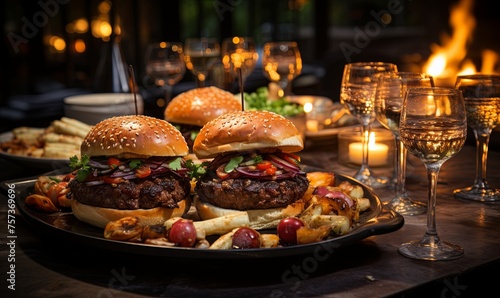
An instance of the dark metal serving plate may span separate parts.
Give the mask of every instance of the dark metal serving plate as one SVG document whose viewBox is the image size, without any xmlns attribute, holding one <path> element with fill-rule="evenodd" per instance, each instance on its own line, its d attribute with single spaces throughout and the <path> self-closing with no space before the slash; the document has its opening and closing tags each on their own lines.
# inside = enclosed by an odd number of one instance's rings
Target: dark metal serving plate
<svg viewBox="0 0 500 298">
<path fill-rule="evenodd" d="M 48 214 L 36 211 L 26 206 L 23 199 L 32 192 L 36 178 L 21 180 L 7 181 L 2 184 L 2 188 L 8 188 L 9 184 L 16 190 L 16 204 L 22 217 L 34 227 L 52 237 L 62 239 L 66 242 L 90 246 L 94 248 L 123 253 L 171 258 L 196 259 L 213 259 L 228 260 L 262 258 L 272 258 L 308 254 L 324 250 L 330 253 L 335 249 L 357 242 L 369 236 L 394 232 L 403 226 L 404 220 L 402 216 L 390 210 L 385 209 L 377 195 L 369 188 L 347 176 L 336 174 L 337 183 L 346 180 L 353 184 L 361 185 L 365 192 L 365 197 L 370 200 L 370 208 L 360 214 L 360 224 L 348 234 L 315 243 L 283 247 L 236 250 L 221 250 L 157 246 L 139 243 L 123 242 L 105 239 L 103 235 L 103 230 L 80 221 L 70 211 Z"/>
</svg>

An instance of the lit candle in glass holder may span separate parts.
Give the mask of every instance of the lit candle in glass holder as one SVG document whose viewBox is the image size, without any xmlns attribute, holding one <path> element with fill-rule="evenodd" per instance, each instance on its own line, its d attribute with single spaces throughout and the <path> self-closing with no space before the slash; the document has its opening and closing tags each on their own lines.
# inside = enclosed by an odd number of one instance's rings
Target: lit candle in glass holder
<svg viewBox="0 0 500 298">
<path fill-rule="evenodd" d="M 375 143 L 375 133 L 371 132 L 369 136 L 369 142 L 368 147 L 369 155 L 368 162 L 370 166 L 382 166 L 388 164 L 388 158 L 389 146 L 379 143 Z M 362 142 L 354 142 L 349 144 L 348 153 L 350 163 L 358 164 L 362 163 Z"/>
</svg>

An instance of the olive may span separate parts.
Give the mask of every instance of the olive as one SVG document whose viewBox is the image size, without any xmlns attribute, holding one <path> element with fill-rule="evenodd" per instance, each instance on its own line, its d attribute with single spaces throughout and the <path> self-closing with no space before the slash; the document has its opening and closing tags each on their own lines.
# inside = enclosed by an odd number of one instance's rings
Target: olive
<svg viewBox="0 0 500 298">
<path fill-rule="evenodd" d="M 241 227 L 233 233 L 232 242 L 232 247 L 236 249 L 259 248 L 261 247 L 260 234 L 256 230 L 248 227 Z"/>
<path fill-rule="evenodd" d="M 169 231 L 168 236 L 169 241 L 174 243 L 179 246 L 184 247 L 194 247 L 196 240 L 196 229 L 194 225 L 192 220 L 184 219 L 180 219 L 173 223 Z"/>
<path fill-rule="evenodd" d="M 306 225 L 304 223 L 301 219 L 293 217 L 287 217 L 289 218 L 285 218 L 280 221 L 277 227 L 277 232 L 280 239 L 283 243 L 288 244 L 297 244 L 297 235 L 296 231 L 300 228 Z"/>
</svg>

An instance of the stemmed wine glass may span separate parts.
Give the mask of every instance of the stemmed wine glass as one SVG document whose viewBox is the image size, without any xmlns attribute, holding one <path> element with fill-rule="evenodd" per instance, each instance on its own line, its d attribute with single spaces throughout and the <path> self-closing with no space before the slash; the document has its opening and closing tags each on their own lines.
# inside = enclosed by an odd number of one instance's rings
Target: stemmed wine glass
<svg viewBox="0 0 500 298">
<path fill-rule="evenodd" d="M 185 73 L 185 67 L 183 55 L 183 47 L 181 43 L 177 42 L 161 42 L 157 43 L 152 43 L 147 46 L 146 53 L 146 72 L 154 80 L 156 84 L 163 87 L 165 91 L 165 101 L 167 102 L 171 100 L 173 86 L 181 80 Z"/>
<path fill-rule="evenodd" d="M 375 110 L 377 120 L 385 127 L 392 131 L 394 135 L 396 156 L 395 161 L 396 185 L 396 191 L 395 195 L 386 205 L 390 208 L 399 213 L 405 215 L 415 215 L 425 213 L 427 208 L 425 203 L 411 200 L 406 190 L 405 185 L 406 167 L 407 151 L 401 140 L 399 132 L 399 125 L 402 106 L 405 92 L 408 88 L 419 87 L 434 87 L 433 77 L 425 73 L 409 72 L 397 72 L 395 73 L 385 73 L 378 75 L 378 81 L 375 99 Z"/>
<path fill-rule="evenodd" d="M 221 50 L 218 41 L 214 38 L 188 38 L 185 42 L 184 55 L 186 66 L 195 76 L 196 80 L 196 87 L 204 87 L 209 72 L 215 63 L 221 60 L 220 59 Z"/>
<path fill-rule="evenodd" d="M 349 63 L 345 65 L 341 85 L 341 91 L 340 98 L 341 102 L 349 112 L 349 113 L 357 118 L 361 125 L 362 149 L 362 164 L 359 170 L 354 177 L 361 182 L 373 188 L 381 188 L 386 186 L 388 179 L 381 177 L 375 177 L 368 164 L 368 150 L 370 127 L 375 119 L 375 113 L 374 104 L 376 88 L 377 83 L 374 75 L 387 72 L 397 72 L 397 65 L 385 62 L 357 62 L 355 63 Z"/>
<path fill-rule="evenodd" d="M 245 81 L 255 68 L 258 59 L 258 55 L 253 38 L 247 37 L 240 37 L 236 36 L 234 37 L 225 39 L 222 44 L 222 62 L 226 72 L 232 80 L 236 77 L 239 84 L 239 90 L 241 95 L 243 96 L 244 86 Z"/>
<path fill-rule="evenodd" d="M 465 143 L 467 131 L 467 123 L 464 99 L 460 90 L 453 88 L 425 87 L 408 88 L 405 97 L 401 113 L 400 130 L 401 139 L 408 152 L 419 158 L 425 165 L 429 182 L 427 221 L 427 229 L 422 239 L 406 243 L 399 247 L 399 252 L 406 257 L 423 260 L 449 260 L 461 257 L 464 252 L 460 246 L 440 240 L 436 227 L 436 216 L 435 212 L 438 174 L 443 163 L 459 152 Z"/>
<path fill-rule="evenodd" d="M 492 131 L 500 122 L 500 75 L 473 74 L 475 75 L 468 75 L 458 76 L 455 87 L 462 91 L 465 100 L 465 104 L 467 112 L 467 119 L 469 127 L 473 130 L 475 136 L 477 152 L 476 161 L 476 176 L 473 186 L 455 190 L 454 193 L 457 198 L 470 200 L 491 202 L 496 201 L 500 201 L 500 189 L 491 188 L 486 179 L 486 171 L 489 139 Z"/>
<path fill-rule="evenodd" d="M 281 89 L 278 94 L 279 97 L 287 96 L 291 94 L 291 82 L 302 72 L 302 61 L 300 52 L 297 43 L 293 41 L 285 41 L 281 42 L 269 42 L 264 44 L 262 62 L 264 74 L 268 79 L 279 84 Z"/>
</svg>

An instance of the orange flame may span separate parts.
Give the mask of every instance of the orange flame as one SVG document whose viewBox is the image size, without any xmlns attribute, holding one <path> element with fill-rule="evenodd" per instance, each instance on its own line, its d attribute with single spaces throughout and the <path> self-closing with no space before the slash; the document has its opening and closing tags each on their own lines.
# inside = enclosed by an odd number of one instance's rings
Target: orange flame
<svg viewBox="0 0 500 298">
<path fill-rule="evenodd" d="M 472 61 L 467 58 L 467 44 L 472 41 L 473 32 L 476 26 L 476 20 L 472 13 L 473 5 L 473 0 L 461 0 L 459 3 L 451 8 L 449 23 L 452 29 L 452 36 L 443 36 L 443 46 L 432 44 L 431 49 L 433 53 L 423 67 L 423 71 L 430 74 L 435 77 L 436 85 L 453 85 L 456 75 L 471 74 L 478 72 L 476 67 Z M 482 54 L 482 63 L 481 72 L 486 73 L 494 73 L 495 65 L 498 59 L 498 54 L 490 50 L 484 50 Z"/>
</svg>

